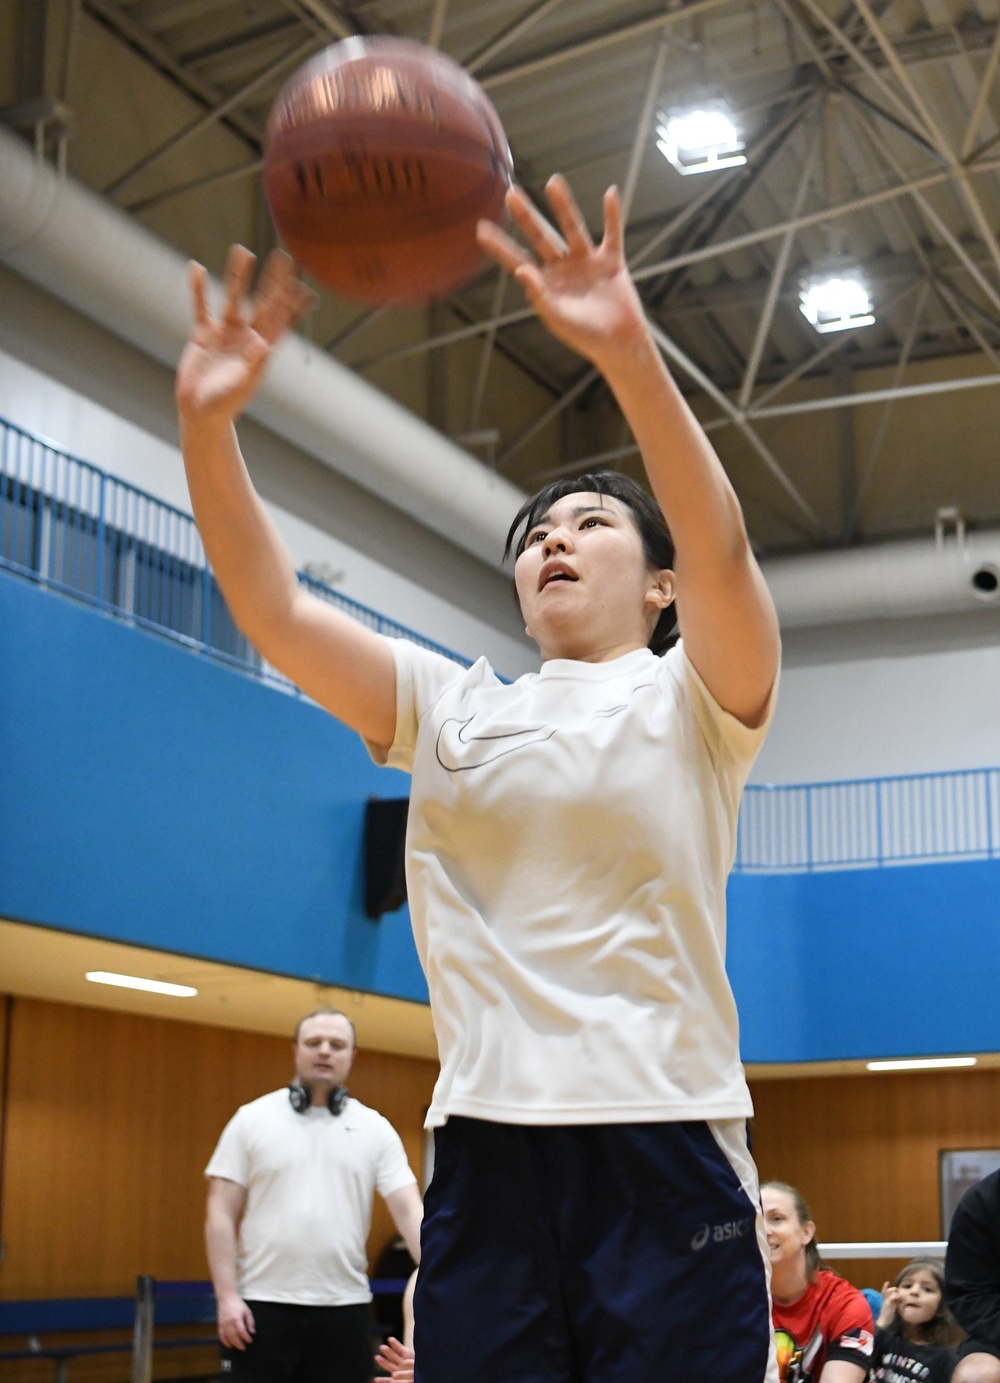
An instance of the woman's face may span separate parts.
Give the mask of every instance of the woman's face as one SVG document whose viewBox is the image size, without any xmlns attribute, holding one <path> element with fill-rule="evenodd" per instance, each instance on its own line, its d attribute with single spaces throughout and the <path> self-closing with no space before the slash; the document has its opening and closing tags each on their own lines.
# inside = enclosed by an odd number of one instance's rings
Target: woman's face
<svg viewBox="0 0 1000 1383">
<path fill-rule="evenodd" d="M 803 1223 L 799 1219 L 793 1199 L 788 1193 L 771 1187 L 764 1187 L 761 1192 L 762 1210 L 772 1266 L 790 1266 L 797 1263 L 804 1264 L 806 1246 L 815 1238 L 815 1225 L 811 1220 Z"/>
<path fill-rule="evenodd" d="M 922 1325 L 931 1320 L 937 1314 L 940 1307 L 942 1293 L 934 1274 L 927 1269 L 917 1269 L 903 1278 L 898 1284 L 897 1315 L 906 1325 L 917 1326 Z"/>
<path fill-rule="evenodd" d="M 673 598 L 673 573 L 653 571 L 647 563 L 639 532 L 630 509 L 618 500 L 592 492 L 578 492 L 556 501 L 528 533 L 515 567 L 515 586 L 528 633 L 538 644 L 544 658 L 558 657 L 588 659 L 646 646 L 658 616 Z"/>
</svg>

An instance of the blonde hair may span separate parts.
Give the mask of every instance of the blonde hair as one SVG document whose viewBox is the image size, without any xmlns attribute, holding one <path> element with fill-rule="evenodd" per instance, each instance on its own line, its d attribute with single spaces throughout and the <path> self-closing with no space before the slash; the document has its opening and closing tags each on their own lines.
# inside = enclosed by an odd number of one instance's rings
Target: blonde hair
<svg viewBox="0 0 1000 1383">
<path fill-rule="evenodd" d="M 776 1180 L 770 1180 L 762 1184 L 761 1191 L 769 1188 L 785 1194 L 792 1200 L 800 1226 L 814 1221 L 810 1207 L 799 1190 L 790 1184 Z M 804 1247 L 807 1276 L 810 1281 L 814 1280 L 817 1273 L 823 1265 L 814 1233 L 813 1239 Z"/>
<path fill-rule="evenodd" d="M 297 1023 L 293 1035 L 293 1046 L 298 1044 L 301 1028 L 304 1023 L 313 1018 L 323 1016 L 330 1016 L 343 1017 L 348 1024 L 352 1037 L 352 1045 L 356 1047 L 357 1043 L 355 1026 L 348 1016 L 341 1011 L 329 1006 L 323 1006 L 301 1017 Z"/>
</svg>

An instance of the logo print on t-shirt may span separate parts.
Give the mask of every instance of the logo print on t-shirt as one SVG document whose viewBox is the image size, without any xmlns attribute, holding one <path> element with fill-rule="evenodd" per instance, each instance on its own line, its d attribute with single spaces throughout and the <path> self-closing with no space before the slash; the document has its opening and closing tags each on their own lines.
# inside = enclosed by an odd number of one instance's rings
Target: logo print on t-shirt
<svg viewBox="0 0 1000 1383">
<path fill-rule="evenodd" d="M 445 771 L 458 772 L 484 766 L 509 753 L 550 739 L 556 732 L 556 727 L 544 725 L 531 726 L 502 733 L 479 735 L 471 733 L 469 729 L 476 717 L 462 721 L 455 718 L 444 721 L 439 731 L 436 747 L 436 757 Z"/>
<path fill-rule="evenodd" d="M 474 734 L 470 728 L 476 719 L 475 715 L 463 720 L 451 718 L 441 724 L 436 743 L 436 758 L 447 772 L 459 772 L 485 766 L 508 754 L 551 739 L 562 727 L 543 724 L 486 734 Z M 592 712 L 587 725 L 597 720 L 618 715 L 628 710 L 628 704 L 621 703 Z M 632 689 L 633 693 L 654 684 L 642 682 Z"/>
</svg>

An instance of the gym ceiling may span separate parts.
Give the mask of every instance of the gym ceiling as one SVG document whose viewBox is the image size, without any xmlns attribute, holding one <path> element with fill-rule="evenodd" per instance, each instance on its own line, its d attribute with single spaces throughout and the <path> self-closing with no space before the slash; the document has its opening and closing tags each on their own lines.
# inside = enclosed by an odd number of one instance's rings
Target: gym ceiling
<svg viewBox="0 0 1000 1383">
<path fill-rule="evenodd" d="M 398 34 L 438 45 L 482 82 L 505 123 L 519 180 L 542 205 L 545 178 L 558 169 L 569 177 L 596 234 L 603 188 L 616 181 L 628 203 L 627 251 L 657 338 L 737 486 L 755 543 L 765 555 L 876 542 L 932 531 L 939 511 L 955 510 L 973 527 L 1000 523 L 1000 0 L 425 0 L 5 0 L 0 6 L 0 118 L 87 185 L 218 274 L 233 239 L 266 254 L 275 241 L 260 187 L 262 135 L 269 105 L 291 70 L 324 45 L 353 34 Z M 530 319 L 517 288 L 491 269 L 441 304 L 413 310 L 370 310 L 323 293 L 304 329 L 313 340 L 523 488 L 602 464 L 640 474 L 635 448 L 600 378 Z M 739 129 L 746 163 L 682 177 L 657 148 L 657 127 L 674 112 L 725 101 Z M 875 323 L 820 335 L 800 311 L 801 282 L 831 262 L 860 271 L 871 295 Z"/>
</svg>

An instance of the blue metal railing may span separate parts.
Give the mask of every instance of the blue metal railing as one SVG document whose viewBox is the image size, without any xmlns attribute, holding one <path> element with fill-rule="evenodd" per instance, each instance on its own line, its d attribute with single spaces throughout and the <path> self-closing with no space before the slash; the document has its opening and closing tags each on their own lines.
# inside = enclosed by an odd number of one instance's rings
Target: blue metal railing
<svg viewBox="0 0 1000 1383">
<path fill-rule="evenodd" d="M 295 690 L 287 678 L 264 662 L 234 624 L 208 562 L 193 518 L 184 512 L 70 454 L 30 432 L 0 418 L 0 565 L 44 586 L 87 603 L 290 691 Z M 468 666 L 470 661 L 346 596 L 302 572 L 298 579 L 314 593 L 380 633 L 406 638 Z"/>
<path fill-rule="evenodd" d="M 234 625 L 210 568 L 192 517 L 26 431 L 0 419 L 0 566 L 290 691 L 293 684 L 264 662 Z M 800 785 L 748 786 L 741 810 L 735 869 L 739 872 L 800 872 L 947 860 L 1000 857 L 1000 768 Z M 315 593 L 377 631 L 412 640 L 468 666 L 468 660 L 347 597 L 302 572 L 298 578 Z"/>
<path fill-rule="evenodd" d="M 799 785 L 751 785 L 746 789 L 741 809 L 735 870 L 743 872 L 799 872 L 1000 857 L 1000 768 L 979 769 Z"/>
</svg>

